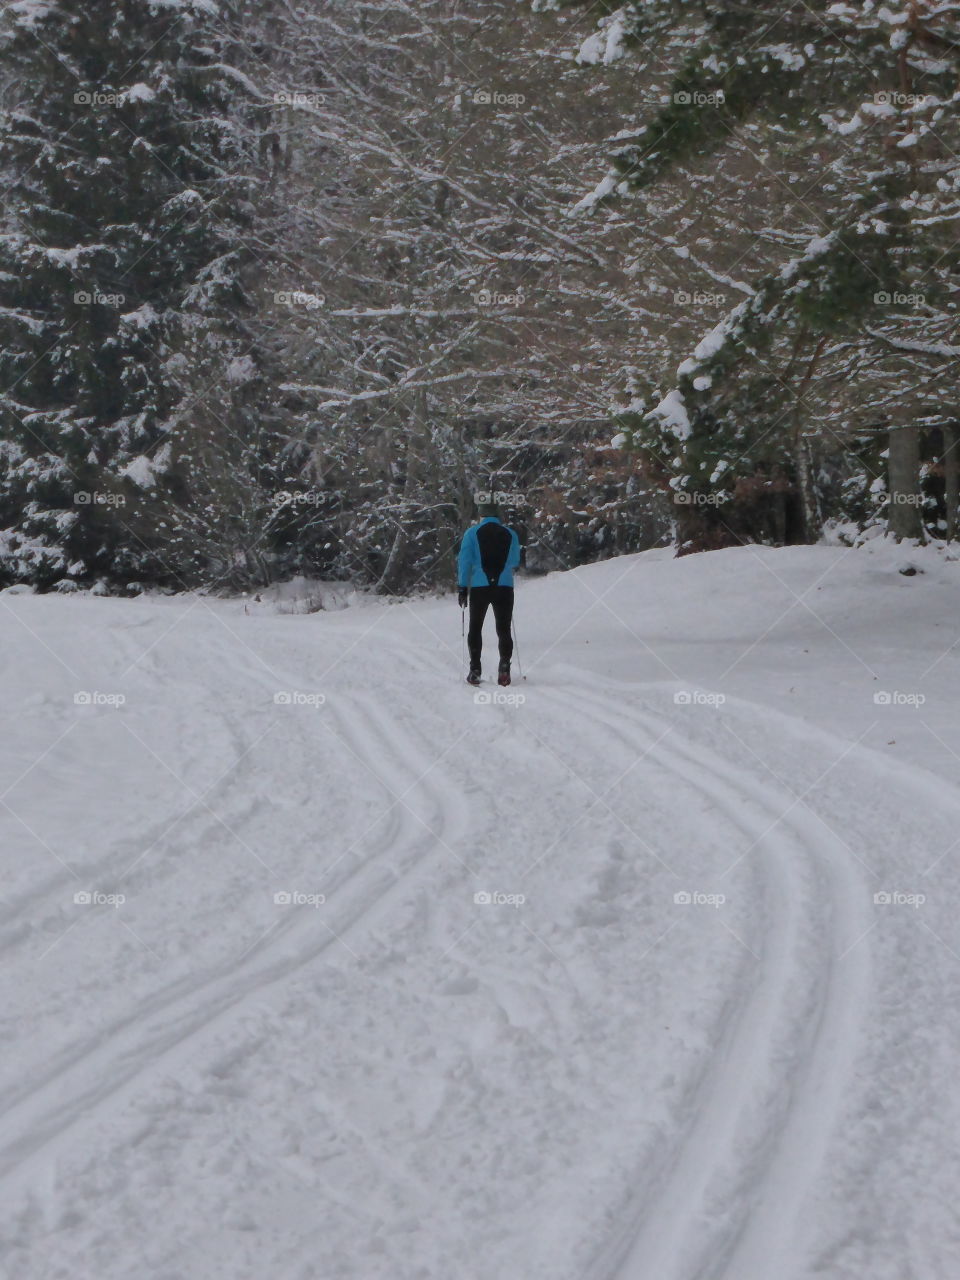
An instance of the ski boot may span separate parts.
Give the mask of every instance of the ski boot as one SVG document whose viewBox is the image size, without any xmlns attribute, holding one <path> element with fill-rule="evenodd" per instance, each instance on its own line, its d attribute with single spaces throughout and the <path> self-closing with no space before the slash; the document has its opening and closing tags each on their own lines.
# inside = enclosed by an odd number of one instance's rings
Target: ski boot
<svg viewBox="0 0 960 1280">
<path fill-rule="evenodd" d="M 501 686 L 508 686 L 511 684 L 510 663 L 508 660 L 504 660 L 499 663 L 498 678 L 498 684 Z"/>
<path fill-rule="evenodd" d="M 466 678 L 467 683 L 473 686 L 479 686 L 481 682 L 481 672 L 479 668 L 471 668 Z"/>
</svg>

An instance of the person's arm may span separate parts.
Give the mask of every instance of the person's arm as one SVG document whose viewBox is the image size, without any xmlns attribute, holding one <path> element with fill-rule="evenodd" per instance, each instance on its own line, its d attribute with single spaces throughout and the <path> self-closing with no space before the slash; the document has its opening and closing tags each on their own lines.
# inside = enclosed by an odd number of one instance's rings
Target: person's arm
<svg viewBox="0 0 960 1280">
<path fill-rule="evenodd" d="M 471 586 L 472 571 L 477 558 L 478 552 L 474 531 L 471 527 L 464 533 L 458 558 L 458 589 L 462 591 L 467 589 Z"/>
<path fill-rule="evenodd" d="M 515 530 L 511 529 L 511 544 L 506 567 L 511 570 L 517 568 L 521 562 L 521 548 L 518 536 Z"/>
</svg>

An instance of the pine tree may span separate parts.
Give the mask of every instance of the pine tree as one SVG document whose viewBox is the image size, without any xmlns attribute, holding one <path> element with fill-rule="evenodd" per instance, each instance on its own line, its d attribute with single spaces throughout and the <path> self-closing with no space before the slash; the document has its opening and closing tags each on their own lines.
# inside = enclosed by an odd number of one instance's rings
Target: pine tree
<svg viewBox="0 0 960 1280">
<path fill-rule="evenodd" d="M 0 529 L 0 566 L 7 579 L 26 579 L 45 587 L 60 580 L 151 578 L 180 583 L 206 559 L 202 547 L 178 548 L 174 509 L 192 486 L 211 422 L 221 420 L 221 435 L 244 438 L 250 429 L 250 407 L 233 404 L 228 378 L 255 385 L 259 374 L 245 315 L 250 305 L 244 274 L 250 256 L 244 241 L 256 193 L 251 161 L 252 136 L 243 126 L 241 105 L 257 91 L 230 62 L 226 18 L 207 0 L 183 0 L 174 6 L 101 0 L 25 2 L 7 6 L 2 28 L 2 57 L 15 88 L 4 122 L 0 162 L 10 178 L 9 218 L 0 245 Z"/>
<path fill-rule="evenodd" d="M 634 45 L 671 69 L 653 99 L 660 103 L 630 130 L 592 204 L 597 207 L 632 192 L 643 198 L 644 214 L 686 184 L 708 189 L 719 208 L 729 199 L 737 230 L 748 228 L 767 188 L 776 192 L 767 226 L 759 222 L 749 254 L 716 242 L 704 249 L 703 217 L 694 222 L 699 239 L 677 236 L 678 253 L 707 260 L 722 278 L 727 260 L 756 262 L 748 298 L 692 345 L 695 353 L 673 365 L 658 400 L 635 400 L 621 419 L 621 440 L 638 444 L 648 473 L 668 486 L 676 498 L 678 542 L 689 549 L 744 540 L 805 540 L 818 535 L 825 499 L 842 492 L 844 503 L 862 507 L 865 494 L 822 480 L 848 464 L 874 494 L 882 478 L 863 465 L 862 429 L 905 428 L 904 412 L 945 427 L 957 415 L 953 400 L 940 408 L 931 400 L 934 378 L 917 397 L 906 356 L 946 366 L 954 344 L 944 340 L 955 322 L 950 276 L 956 257 L 951 230 L 958 209 L 956 94 L 958 5 L 914 0 L 898 9 L 874 4 L 707 3 L 697 6 L 658 1 L 626 7 L 624 22 Z"/>
</svg>

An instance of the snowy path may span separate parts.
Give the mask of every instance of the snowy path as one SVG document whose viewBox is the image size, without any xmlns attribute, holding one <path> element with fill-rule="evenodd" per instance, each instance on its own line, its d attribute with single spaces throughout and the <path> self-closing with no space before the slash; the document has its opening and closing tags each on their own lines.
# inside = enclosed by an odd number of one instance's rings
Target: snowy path
<svg viewBox="0 0 960 1280">
<path fill-rule="evenodd" d="M 960 1233 L 952 1203 L 960 1162 L 950 1136 L 960 1118 L 952 1084 L 960 1041 L 956 787 L 856 742 L 875 728 L 871 684 L 860 734 L 814 723 L 732 692 L 724 706 L 675 704 L 676 679 L 623 679 L 617 623 L 591 619 L 589 664 L 576 628 L 550 653 L 581 590 L 573 576 L 531 586 L 526 641 L 535 661 L 519 705 L 478 705 L 453 676 L 449 601 L 306 618 L 244 617 L 236 605 L 15 599 L 4 604 L 5 731 L 0 740 L 4 1056 L 0 1065 L 0 1274 L 36 1280 L 182 1280 L 269 1275 L 288 1280 L 835 1280 L 948 1280 Z M 73 705 L 79 689 L 122 691 L 124 705 Z M 125 894 L 122 906 L 75 905 L 78 889 Z M 824 659 L 824 681 L 849 692 L 853 675 Z M 324 703 L 274 701 L 279 691 L 322 692 Z M 273 895 L 297 891 L 323 903 L 278 905 Z M 598 585 L 624 571 L 614 563 L 590 572 Z M 814 624 L 792 650 L 818 643 Z"/>
<path fill-rule="evenodd" d="M 724 1016 L 715 1053 L 689 1091 L 689 1123 L 662 1167 L 649 1176 L 627 1220 L 623 1237 L 614 1241 L 593 1271 L 598 1280 L 730 1276 L 745 1280 L 788 1274 L 795 1251 L 796 1221 L 804 1194 L 817 1178 L 836 1122 L 842 1093 L 849 1086 L 858 1040 L 858 1029 L 870 992 L 869 955 L 855 945 L 869 930 L 868 898 L 852 867 L 849 851 L 797 806 L 701 750 L 662 745 L 660 751 L 681 781 L 698 788 L 743 831 L 745 856 L 754 859 L 764 883 L 765 932 L 754 978 L 744 984 Z M 663 726 L 636 714 L 625 720 L 622 699 L 607 695 L 573 701 L 629 750 L 662 733 Z"/>
<path fill-rule="evenodd" d="M 356 863 L 343 862 L 325 875 L 325 891 L 336 908 L 321 930 L 310 916 L 292 916 L 236 960 L 220 965 L 200 982 L 184 980 L 170 986 L 79 1047 L 73 1046 L 42 1073 L 32 1075 L 22 1090 L 0 1098 L 0 1190 L 7 1179 L 29 1173 L 33 1158 L 41 1153 L 46 1160 L 71 1139 L 74 1128 L 93 1124 L 102 1108 L 117 1108 L 130 1084 L 140 1084 L 145 1074 L 174 1069 L 179 1053 L 194 1035 L 214 1029 L 216 1020 L 236 1015 L 244 999 L 266 997 L 270 987 L 316 959 L 331 946 L 344 941 L 374 907 L 382 907 L 400 878 L 414 876 L 421 853 L 421 831 L 427 828 L 436 839 L 456 839 L 459 813 L 447 803 L 450 792 L 424 786 L 434 767 L 418 761 L 420 772 L 410 779 L 395 763 L 398 758 L 410 760 L 410 743 L 405 741 L 398 755 L 385 754 L 382 744 L 390 742 L 390 725 L 359 697 L 352 702 L 350 726 L 339 724 L 337 732 L 345 748 L 382 780 L 396 804 L 397 819 Z M 435 830 L 400 799 L 419 788 L 440 816 Z M 389 866 L 379 865 L 389 852 Z"/>
</svg>

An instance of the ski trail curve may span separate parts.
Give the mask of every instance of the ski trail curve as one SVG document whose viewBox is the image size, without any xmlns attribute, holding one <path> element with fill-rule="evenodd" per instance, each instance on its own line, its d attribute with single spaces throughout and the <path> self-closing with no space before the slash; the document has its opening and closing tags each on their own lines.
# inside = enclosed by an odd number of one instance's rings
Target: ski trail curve
<svg viewBox="0 0 960 1280">
<path fill-rule="evenodd" d="M 456 844 L 464 832 L 468 812 L 455 798 L 457 789 L 429 779 L 437 761 L 430 763 L 405 737 L 405 753 L 396 753 L 396 731 L 373 698 L 354 698 L 341 726 L 344 743 L 368 764 L 394 799 L 390 813 L 398 808 L 397 819 L 356 862 L 345 858 L 330 874 L 327 911 L 336 912 L 330 924 L 320 923 L 310 911 L 294 913 L 239 960 L 220 965 L 198 984 L 190 975 L 140 1002 L 135 1011 L 81 1046 L 65 1051 L 42 1073 L 35 1073 L 26 1087 L 0 1096 L 0 1188 L 32 1176 L 41 1157 L 47 1159 L 108 1107 L 114 1111 L 145 1078 L 174 1066 L 185 1047 L 240 1014 L 247 1000 L 260 997 L 358 929 L 399 889 L 406 891 L 420 868 L 437 856 L 438 842 L 412 810 L 394 797 L 417 789 L 437 814 L 436 836 L 441 843 Z"/>
<path fill-rule="evenodd" d="M 871 980 L 869 947 L 860 941 L 870 928 L 869 894 L 858 875 L 849 850 L 809 811 L 786 796 L 780 804 L 750 775 L 691 743 L 660 740 L 657 758 L 707 797 L 738 826 L 759 854 L 767 916 L 758 973 L 723 1020 L 719 1041 L 691 1095 L 688 1124 L 662 1167 L 644 1181 L 624 1214 L 623 1227 L 594 1261 L 584 1280 L 786 1280 L 797 1268 L 796 1224 L 805 1195 L 821 1170 L 855 1065 L 859 1026 Z M 562 702 L 612 732 L 628 748 L 645 749 L 663 733 L 663 721 L 631 708 L 620 691 L 614 696 L 565 692 Z"/>
</svg>

